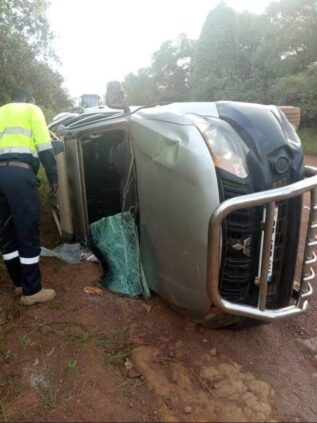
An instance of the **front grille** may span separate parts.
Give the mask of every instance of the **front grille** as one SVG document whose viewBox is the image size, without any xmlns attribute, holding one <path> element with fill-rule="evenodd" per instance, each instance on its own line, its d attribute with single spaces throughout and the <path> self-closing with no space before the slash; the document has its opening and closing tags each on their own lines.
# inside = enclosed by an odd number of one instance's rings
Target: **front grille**
<svg viewBox="0 0 317 423">
<path fill-rule="evenodd" d="M 238 210 L 228 215 L 223 224 L 222 243 L 223 241 L 222 256 L 222 262 L 220 272 L 220 283 L 219 287 L 221 295 L 224 299 L 235 303 L 250 302 L 251 299 L 247 300 L 248 295 L 256 294 L 257 288 L 254 283 L 258 272 L 260 244 L 261 234 L 261 222 L 263 214 L 263 207 L 250 208 Z M 281 279 L 283 275 L 283 267 L 285 259 L 285 248 L 287 240 L 288 214 L 288 201 L 282 201 L 275 204 L 278 208 L 278 212 L 273 263 L 273 270 L 272 279 L 268 286 L 267 307 L 274 308 L 278 306 L 278 291 Z M 218 174 L 218 179 L 221 198 L 222 201 L 242 195 L 251 193 L 254 191 L 250 181 L 248 179 L 240 182 L 230 180 L 222 174 Z M 287 178 L 282 178 L 273 183 L 273 187 L 283 186 L 287 184 Z"/>
<path fill-rule="evenodd" d="M 238 210 L 230 214 L 223 223 L 223 236 L 222 241 L 223 245 L 222 254 L 222 265 L 220 271 L 220 284 L 219 288 L 222 297 L 230 301 L 238 303 L 245 301 L 249 291 L 251 281 L 254 281 L 255 267 L 257 261 L 256 257 L 258 240 L 259 226 L 260 222 L 259 217 L 259 210 L 256 208 Z M 238 182 L 230 180 L 219 174 L 218 179 L 222 201 L 238 196 L 251 193 L 252 189 L 251 184 L 249 180 Z"/>
<path fill-rule="evenodd" d="M 282 201 L 275 204 L 278 208 L 278 215 L 276 229 L 275 246 L 274 250 L 273 267 L 272 281 L 268 284 L 267 299 L 267 304 L 268 308 L 273 308 L 277 307 L 277 299 L 278 289 L 282 274 L 286 242 L 287 230 L 288 201 Z M 287 185 L 287 178 L 285 177 L 278 180 L 273 183 L 273 188 L 276 188 Z"/>
</svg>

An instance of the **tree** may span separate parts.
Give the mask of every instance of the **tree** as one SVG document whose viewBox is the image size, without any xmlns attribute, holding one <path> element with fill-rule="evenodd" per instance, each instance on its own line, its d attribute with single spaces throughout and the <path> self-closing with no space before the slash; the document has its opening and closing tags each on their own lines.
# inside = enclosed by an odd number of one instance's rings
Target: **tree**
<svg viewBox="0 0 317 423">
<path fill-rule="evenodd" d="M 214 81 L 219 81 L 221 86 L 227 80 L 233 80 L 237 68 L 235 62 L 237 46 L 236 33 L 236 13 L 233 9 L 228 7 L 223 2 L 213 10 L 209 14 L 203 26 L 201 34 L 198 41 L 193 63 L 193 93 L 196 98 L 201 99 L 206 99 L 206 89 L 208 92 L 208 96 L 213 96 L 213 91 L 210 90 L 211 87 L 217 87 L 218 83 L 214 85 Z"/>
<path fill-rule="evenodd" d="M 222 3 L 209 13 L 203 26 L 201 34 L 197 44 L 197 49 L 194 56 L 193 69 L 193 81 L 192 98 L 201 100 L 236 99 L 240 98 L 241 91 L 238 85 L 244 86 L 249 79 L 253 80 L 256 75 L 255 63 L 254 59 L 263 38 L 263 18 L 256 15 L 245 12 L 240 14 L 236 12 L 231 8 Z M 226 98 L 221 97 L 221 92 Z"/>
<path fill-rule="evenodd" d="M 293 105 L 301 107 L 303 121 L 309 125 L 317 116 L 317 67 L 317 0 L 280 0 L 271 3 L 261 16 L 246 12 L 239 13 L 222 3 L 209 13 L 203 25 L 200 37 L 197 42 L 181 36 L 175 41 L 168 40 L 154 53 L 151 66 L 138 72 L 127 76 L 125 82 L 130 97 L 138 99 L 138 104 L 149 104 L 162 101 L 185 101 L 189 99 L 206 101 L 231 100 L 269 104 Z"/>
<path fill-rule="evenodd" d="M 152 61 L 151 71 L 152 77 L 155 81 L 156 89 L 159 94 L 161 101 L 184 101 L 190 99 L 190 92 L 192 69 L 192 58 L 195 46 L 195 42 L 187 38 L 185 34 L 181 34 L 176 40 L 170 40 L 163 43 L 158 51 L 154 53 Z"/>
<path fill-rule="evenodd" d="M 176 40 L 169 40 L 163 43 L 158 51 L 155 52 L 152 57 L 152 63 L 150 67 L 141 69 L 135 74 L 131 73 L 126 76 L 124 81 L 124 85 L 130 104 L 152 104 L 156 102 L 184 101 L 190 99 L 190 94 L 192 67 L 192 58 L 195 46 L 195 42 L 187 38 L 185 34 L 181 34 Z"/>
<path fill-rule="evenodd" d="M 307 125 L 315 124 L 317 115 L 317 62 L 310 65 L 305 71 L 295 74 L 282 77 L 276 80 L 275 84 L 271 87 L 271 96 L 274 103 L 284 105 L 300 105 L 302 118 L 303 123 Z"/>
<path fill-rule="evenodd" d="M 11 90 L 17 86 L 22 86 L 33 94 L 38 104 L 51 108 L 56 112 L 68 108 L 71 104 L 67 93 L 62 87 L 63 79 L 59 73 L 51 69 L 49 63 L 56 61 L 50 42 L 52 37 L 46 18 L 47 0 L 0 0 L 0 104 L 8 102 Z"/>
<path fill-rule="evenodd" d="M 128 100 L 129 104 L 136 105 L 148 105 L 153 103 L 157 97 L 157 94 L 154 81 L 151 77 L 150 68 L 142 68 L 135 74 L 131 73 L 126 76 L 124 80 L 123 86 L 127 95 Z"/>
<path fill-rule="evenodd" d="M 278 2 L 272 2 L 268 7 L 265 14 L 269 30 L 266 34 L 271 50 L 271 56 L 273 52 L 275 56 L 277 74 L 280 76 L 286 73 L 294 73 L 304 71 L 317 57 L 317 13 L 316 0 L 281 0 Z"/>
</svg>

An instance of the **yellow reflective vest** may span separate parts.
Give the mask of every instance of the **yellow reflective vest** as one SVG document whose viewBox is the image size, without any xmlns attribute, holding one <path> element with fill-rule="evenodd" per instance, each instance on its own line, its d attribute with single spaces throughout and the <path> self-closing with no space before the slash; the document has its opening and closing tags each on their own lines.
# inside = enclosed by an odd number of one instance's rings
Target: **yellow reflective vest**
<svg viewBox="0 0 317 423">
<path fill-rule="evenodd" d="M 52 148 L 51 137 L 45 119 L 44 115 L 41 109 L 35 105 L 27 103 L 10 103 L 0 107 L 0 160 L 6 159 L 10 159 L 11 156 L 17 158 L 21 155 L 21 159 L 28 156 L 37 157 L 39 152 Z"/>
</svg>

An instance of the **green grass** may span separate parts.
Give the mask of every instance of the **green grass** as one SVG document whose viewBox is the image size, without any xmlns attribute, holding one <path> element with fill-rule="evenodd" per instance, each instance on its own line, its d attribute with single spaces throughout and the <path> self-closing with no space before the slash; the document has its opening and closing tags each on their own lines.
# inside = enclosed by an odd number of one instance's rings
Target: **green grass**
<svg viewBox="0 0 317 423">
<path fill-rule="evenodd" d="M 10 350 L 4 346 L 0 345 L 0 361 L 3 360 L 7 360 L 11 358 L 12 354 Z"/>
<path fill-rule="evenodd" d="M 30 341 L 29 337 L 25 334 L 21 336 L 20 335 L 19 341 L 21 346 L 25 347 L 30 344 Z"/>
<path fill-rule="evenodd" d="M 72 374 L 76 374 L 78 369 L 78 365 L 76 360 L 69 360 L 66 366 L 67 370 Z"/>
<path fill-rule="evenodd" d="M 88 331 L 82 331 L 76 336 L 76 340 L 75 342 L 79 345 L 81 345 L 88 342 L 90 339 L 90 335 Z"/>
<path fill-rule="evenodd" d="M 52 409 L 53 408 L 56 406 L 57 399 L 56 392 L 52 392 L 54 393 L 49 393 L 45 395 L 42 396 L 43 402 L 45 406 Z"/>
<path fill-rule="evenodd" d="M 317 126 L 314 127 L 306 128 L 299 129 L 298 134 L 302 142 L 303 147 L 305 154 L 317 155 Z"/>
<path fill-rule="evenodd" d="M 105 361 L 109 364 L 114 365 L 124 365 L 125 361 L 131 356 L 131 351 L 133 350 L 129 347 L 127 347 L 118 350 L 114 349 L 113 351 L 107 352 L 106 353 L 106 357 Z"/>
</svg>

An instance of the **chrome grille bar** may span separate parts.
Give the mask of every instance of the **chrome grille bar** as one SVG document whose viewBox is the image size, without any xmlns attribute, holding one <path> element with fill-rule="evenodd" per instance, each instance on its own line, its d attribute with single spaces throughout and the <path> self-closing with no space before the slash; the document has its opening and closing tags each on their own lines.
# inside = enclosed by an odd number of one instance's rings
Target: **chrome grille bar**
<svg viewBox="0 0 317 423">
<path fill-rule="evenodd" d="M 258 307 L 260 310 L 264 311 L 266 307 L 267 296 L 268 282 L 268 276 L 270 256 L 271 251 L 272 237 L 272 229 L 274 217 L 275 206 L 275 202 L 273 202 L 268 204 L 266 208 L 264 234 L 263 248 L 261 269 L 260 284 L 260 289 Z"/>
<path fill-rule="evenodd" d="M 311 249 L 317 241 L 314 231 L 317 227 L 317 169 L 306 165 L 305 170 L 306 179 L 283 187 L 232 198 L 221 203 L 211 216 L 209 226 L 208 273 L 208 291 L 210 300 L 215 307 L 224 312 L 267 321 L 284 318 L 304 312 L 308 307 L 307 299 L 311 296 L 313 291 L 309 282 L 315 278 L 315 272 L 311 266 L 315 261 L 316 256 Z M 261 260 L 260 289 L 257 307 L 229 302 L 221 297 L 219 290 L 219 276 L 221 260 L 221 249 L 222 223 L 227 216 L 234 211 L 261 205 L 267 207 L 265 222 L 263 251 Z M 266 309 L 268 269 L 272 237 L 272 230 L 274 211 L 276 202 L 302 195 L 306 192 L 311 192 L 311 203 L 305 248 L 302 276 L 300 284 L 299 295 L 295 304 L 279 309 Z"/>
<path fill-rule="evenodd" d="M 317 218 L 316 214 L 317 202 L 317 193 L 316 189 L 312 189 L 310 193 L 310 200 L 311 202 L 307 229 L 306 240 L 304 255 L 304 260 L 301 277 L 302 281 L 300 288 L 300 293 L 306 292 L 308 288 L 308 283 L 315 278 L 315 274 L 314 269 L 310 266 L 317 261 L 316 253 L 312 249 L 313 245 L 316 241 L 315 230 L 317 226 Z"/>
</svg>

